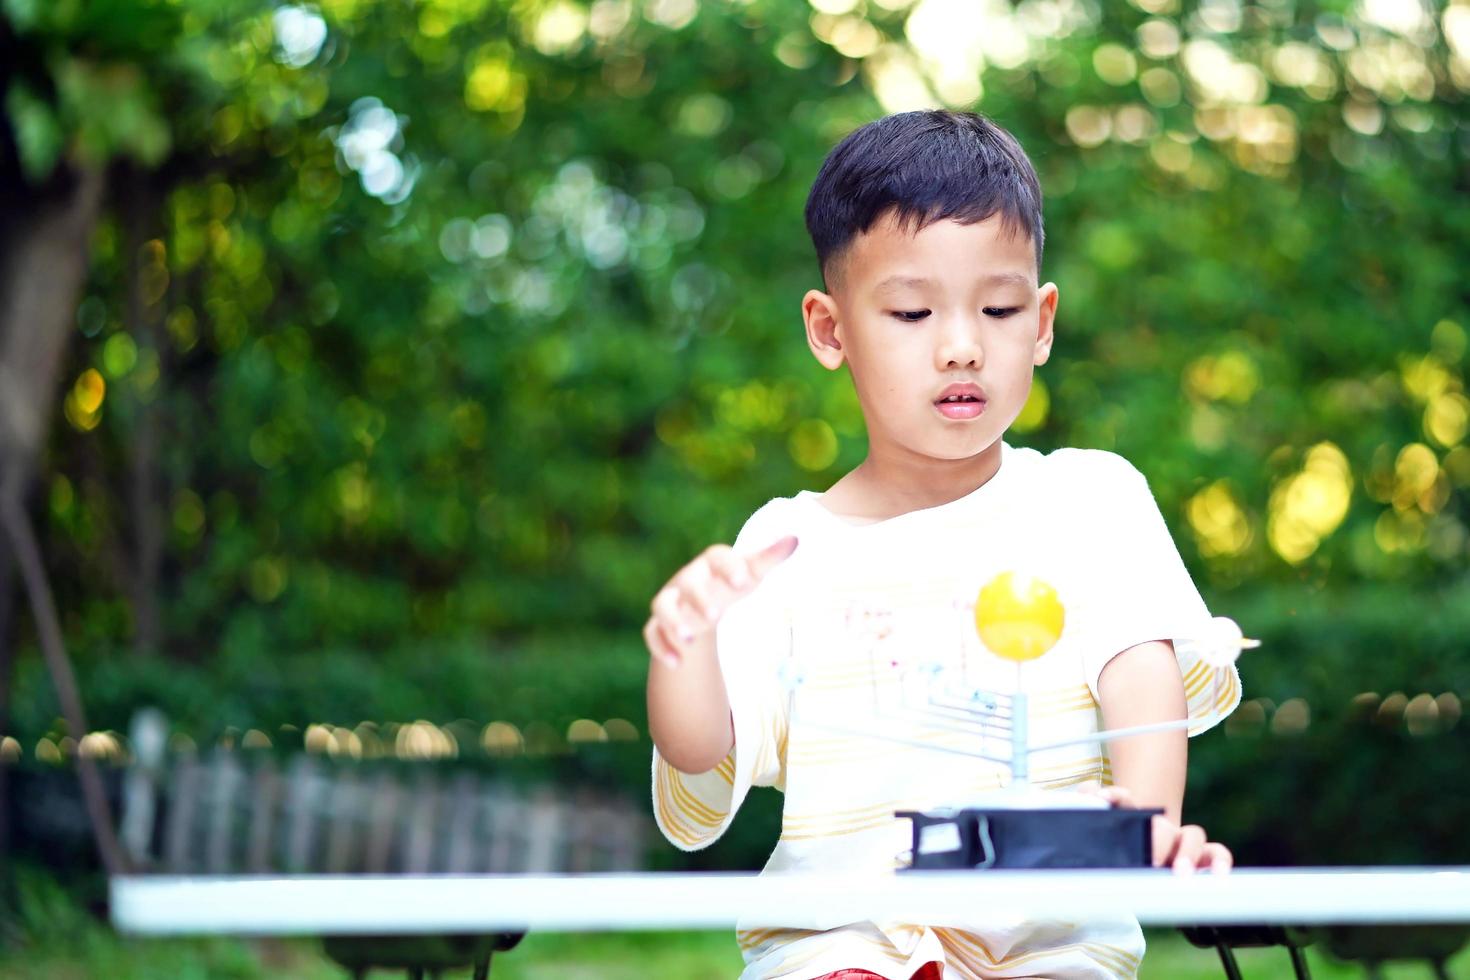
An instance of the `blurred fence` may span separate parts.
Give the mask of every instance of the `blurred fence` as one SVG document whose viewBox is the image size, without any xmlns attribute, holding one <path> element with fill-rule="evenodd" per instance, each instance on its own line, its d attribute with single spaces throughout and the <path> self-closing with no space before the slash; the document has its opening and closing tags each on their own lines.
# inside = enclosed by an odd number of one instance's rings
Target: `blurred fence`
<svg viewBox="0 0 1470 980">
<path fill-rule="evenodd" d="M 206 753 L 165 751 L 165 720 L 155 712 L 141 712 L 130 733 L 135 758 L 122 777 L 120 834 L 131 859 L 142 869 L 178 873 L 488 873 L 609 871 L 642 869 L 650 833 L 647 807 L 604 793 L 546 787 L 525 791 L 478 774 L 373 762 L 326 761 L 304 753 L 285 758 L 218 748 Z"/>
</svg>

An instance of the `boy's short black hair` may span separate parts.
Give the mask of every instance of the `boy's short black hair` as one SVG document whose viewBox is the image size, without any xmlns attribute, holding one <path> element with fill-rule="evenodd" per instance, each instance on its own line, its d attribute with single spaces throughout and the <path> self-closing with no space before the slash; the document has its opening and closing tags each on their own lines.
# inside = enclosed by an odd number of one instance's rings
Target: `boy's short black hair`
<svg viewBox="0 0 1470 980">
<path fill-rule="evenodd" d="M 855 238 L 892 210 L 900 224 L 916 231 L 937 220 L 952 219 L 964 224 L 980 222 L 999 212 L 1010 233 L 1025 232 L 1034 244 L 1039 276 L 1044 242 L 1041 188 L 1030 160 L 1012 135 L 980 114 L 942 110 L 921 110 L 890 115 L 865 125 L 849 134 L 829 153 L 814 182 L 805 207 L 805 219 L 826 284 L 833 261 L 839 258 Z"/>
</svg>

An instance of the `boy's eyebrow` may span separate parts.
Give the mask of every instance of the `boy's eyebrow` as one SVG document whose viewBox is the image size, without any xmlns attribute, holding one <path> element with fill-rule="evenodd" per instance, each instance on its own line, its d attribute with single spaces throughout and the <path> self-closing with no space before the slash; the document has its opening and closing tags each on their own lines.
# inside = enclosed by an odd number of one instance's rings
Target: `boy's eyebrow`
<svg viewBox="0 0 1470 980">
<path fill-rule="evenodd" d="M 902 275 L 892 275 L 877 283 L 874 291 L 881 291 L 901 287 L 922 287 L 932 283 L 928 278 Z M 1024 273 L 1013 271 L 993 273 L 983 277 L 982 282 L 991 285 L 1018 285 L 1032 287 L 1031 278 Z"/>
<path fill-rule="evenodd" d="M 894 275 L 886 278 L 877 284 L 874 291 L 883 291 L 900 287 L 921 287 L 929 284 L 930 280 L 920 277 Z"/>
</svg>

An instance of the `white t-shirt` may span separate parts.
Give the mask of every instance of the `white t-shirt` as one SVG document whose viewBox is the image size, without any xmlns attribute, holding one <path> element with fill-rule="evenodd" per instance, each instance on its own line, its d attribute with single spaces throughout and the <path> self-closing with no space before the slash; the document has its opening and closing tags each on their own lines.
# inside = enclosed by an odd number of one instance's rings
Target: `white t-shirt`
<svg viewBox="0 0 1470 980">
<path fill-rule="evenodd" d="M 722 618 L 716 639 L 735 726 L 735 748 L 714 771 L 683 775 L 653 753 L 653 802 L 659 828 L 680 849 L 697 850 L 720 837 L 752 785 L 784 790 L 782 834 L 763 872 L 892 870 L 906 862 L 912 826 L 893 812 L 953 805 L 1009 782 L 1006 763 L 961 754 L 968 749 L 1008 757 L 1009 739 L 968 724 L 940 724 L 929 696 L 936 671 L 974 687 L 1006 693 L 1027 691 L 1032 746 L 1085 736 L 1098 731 L 1097 680 L 1110 658 L 1141 642 L 1206 636 L 1211 617 L 1180 557 L 1144 477 L 1124 458 L 1106 451 L 1065 449 L 1046 454 L 1002 444 L 1001 464 L 994 478 L 959 500 L 868 525 L 852 525 L 826 510 L 813 492 L 771 500 L 747 521 L 734 546 L 752 552 L 790 533 L 800 538 L 796 552 Z M 945 924 L 825 922 L 821 910 L 789 928 L 740 930 L 737 935 L 747 965 L 741 979 L 807 980 L 838 969 L 861 968 L 904 980 L 928 961 L 942 961 L 946 978 L 1035 976 L 1135 977 L 1145 943 L 1132 917 L 1082 923 L 1028 920 L 998 908 L 976 908 Z M 1019 668 L 984 651 L 974 627 L 972 607 L 981 585 L 1008 569 L 1034 575 L 1055 587 L 1066 611 L 1062 637 L 1045 655 Z M 1237 671 L 1197 661 L 1185 646 L 1177 649 L 1195 735 L 1233 710 L 1241 698 Z M 1031 782 L 1043 790 L 1111 783 L 1107 750 L 1098 741 L 1030 755 Z"/>
</svg>

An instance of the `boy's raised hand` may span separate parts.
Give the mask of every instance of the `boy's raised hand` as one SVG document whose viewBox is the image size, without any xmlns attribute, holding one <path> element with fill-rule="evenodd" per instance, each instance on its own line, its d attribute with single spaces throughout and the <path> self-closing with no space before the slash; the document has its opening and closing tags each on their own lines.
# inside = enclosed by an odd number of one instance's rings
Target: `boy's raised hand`
<svg viewBox="0 0 1470 980">
<path fill-rule="evenodd" d="M 752 591 L 772 569 L 790 556 L 797 546 L 797 537 L 787 536 L 754 553 L 742 555 L 725 545 L 712 545 L 677 572 L 652 600 L 650 618 L 644 628 L 645 641 L 652 656 L 669 667 L 677 667 L 685 656 L 713 650 L 715 628 L 720 618 L 733 602 Z"/>
</svg>

